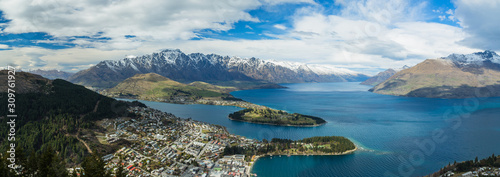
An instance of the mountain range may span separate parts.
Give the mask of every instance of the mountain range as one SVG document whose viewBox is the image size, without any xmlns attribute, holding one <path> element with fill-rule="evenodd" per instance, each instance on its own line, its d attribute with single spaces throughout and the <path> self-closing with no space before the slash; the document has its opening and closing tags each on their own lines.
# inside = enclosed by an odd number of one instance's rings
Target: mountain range
<svg viewBox="0 0 500 177">
<path fill-rule="evenodd" d="M 74 74 L 76 73 L 72 73 L 58 70 L 44 70 L 38 69 L 36 70 L 31 70 L 27 72 L 35 74 L 40 75 L 48 79 L 61 79 L 68 80 L 68 78 Z"/>
<path fill-rule="evenodd" d="M 376 75 L 369 78 L 361 83 L 359 84 L 366 85 L 370 85 L 374 86 L 388 79 L 395 74 L 400 71 L 406 69 L 410 68 L 410 67 L 406 65 L 401 68 L 395 69 L 390 68 L 382 72 L 380 72 Z"/>
<path fill-rule="evenodd" d="M 500 56 L 494 52 L 487 51 L 470 54 L 452 54 L 447 57 L 435 59 L 428 59 L 420 63 L 413 67 L 398 72 L 385 81 L 373 87 L 370 91 L 377 93 L 390 95 L 416 97 L 447 98 L 491 97 L 500 96 Z"/>
<path fill-rule="evenodd" d="M 88 69 L 80 71 L 69 78 L 71 82 L 87 86 L 106 88 L 110 88 L 115 86 L 122 81 L 137 74 L 155 73 L 176 81 L 185 83 L 196 81 L 202 81 L 212 83 L 231 82 L 238 81 L 249 82 L 288 83 L 311 82 L 331 82 L 362 81 L 366 80 L 369 76 L 349 70 L 326 65 L 310 65 L 301 63 L 274 61 L 270 61 L 254 58 L 246 58 L 223 56 L 215 54 L 208 54 L 196 53 L 186 54 L 179 50 L 172 50 L 168 49 L 157 53 L 136 57 L 129 57 L 116 61 L 108 60 L 100 62 L 96 65 Z"/>
</svg>

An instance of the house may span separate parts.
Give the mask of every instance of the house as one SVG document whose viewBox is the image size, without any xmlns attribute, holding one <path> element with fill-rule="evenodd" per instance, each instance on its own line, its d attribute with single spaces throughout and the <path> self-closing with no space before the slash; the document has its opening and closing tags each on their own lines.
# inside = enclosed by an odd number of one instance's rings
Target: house
<svg viewBox="0 0 500 177">
<path fill-rule="evenodd" d="M 470 171 L 468 172 L 467 172 L 463 174 L 462 173 L 462 177 L 473 177 L 474 176 L 472 172 Z"/>
</svg>

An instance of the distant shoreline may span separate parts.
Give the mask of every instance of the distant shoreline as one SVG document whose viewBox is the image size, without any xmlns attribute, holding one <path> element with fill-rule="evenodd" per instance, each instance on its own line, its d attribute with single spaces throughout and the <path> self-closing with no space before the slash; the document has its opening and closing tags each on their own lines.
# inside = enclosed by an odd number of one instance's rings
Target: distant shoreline
<svg viewBox="0 0 500 177">
<path fill-rule="evenodd" d="M 219 100 L 211 100 L 201 99 L 193 101 L 168 101 L 160 99 L 151 99 L 145 98 L 147 99 L 128 96 L 109 96 L 113 98 L 126 99 L 131 99 L 147 101 L 157 102 L 174 104 L 187 105 L 193 105 L 197 104 L 204 105 L 227 106 L 232 106 L 242 108 L 251 108 L 260 107 L 265 108 L 265 106 L 263 106 L 252 103 L 245 101 L 239 101 Z"/>
<path fill-rule="evenodd" d="M 284 124 L 279 124 L 267 123 L 253 122 L 241 120 L 233 119 L 228 116 L 229 119 L 235 121 L 251 123 L 255 124 L 272 125 L 276 126 L 293 127 L 316 127 L 324 125 L 329 122 L 326 121 L 323 123 L 318 124 L 314 125 L 300 125 Z"/>
<path fill-rule="evenodd" d="M 150 101 L 157 102 L 174 104 L 189 105 L 199 104 L 202 105 L 206 105 L 227 106 L 233 106 L 241 108 L 268 108 L 268 107 L 249 102 L 243 101 L 232 101 L 233 104 L 230 103 L 230 101 L 219 101 L 221 102 L 225 102 L 229 104 L 213 104 L 215 102 L 210 102 L 211 104 L 205 104 L 202 102 L 184 102 L 168 101 L 170 102 L 160 100 L 146 99 L 142 99 L 131 97 L 121 96 L 117 96 L 119 97 L 114 97 L 112 98 L 125 99 L 133 99 L 137 100 Z M 329 122 L 323 119 L 324 122 L 319 124 L 311 125 L 303 125 L 283 124 L 263 123 L 257 122 L 253 122 L 241 120 L 233 119 L 228 116 L 229 119 L 233 121 L 237 121 L 250 123 L 254 124 L 271 125 L 275 126 L 292 127 L 316 127 L 324 125 Z M 245 106 L 242 105 L 245 104 L 249 104 Z"/>
</svg>

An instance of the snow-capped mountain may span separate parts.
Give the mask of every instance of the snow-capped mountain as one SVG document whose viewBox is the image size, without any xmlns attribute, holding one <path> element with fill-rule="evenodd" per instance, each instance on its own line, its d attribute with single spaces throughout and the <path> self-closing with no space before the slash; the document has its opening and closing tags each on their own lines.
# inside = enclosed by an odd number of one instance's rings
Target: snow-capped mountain
<svg viewBox="0 0 500 177">
<path fill-rule="evenodd" d="M 454 62 L 461 64 L 468 64 L 483 65 L 485 61 L 486 62 L 492 62 L 490 63 L 500 64 L 500 56 L 493 51 L 487 50 L 483 52 L 478 52 L 470 54 L 452 54 L 447 57 L 443 57 L 443 59 L 448 59 Z"/>
<path fill-rule="evenodd" d="M 495 53 L 491 51 L 484 51 L 466 55 L 458 54 L 453 54 L 446 57 L 435 59 L 428 59 L 410 68 L 398 72 L 388 79 L 372 88 L 371 91 L 382 94 L 415 97 L 452 98 L 487 97 L 496 97 L 500 96 L 500 71 L 499 56 Z"/>
<path fill-rule="evenodd" d="M 300 63 L 276 61 L 269 61 L 253 58 L 246 58 L 223 56 L 215 54 L 206 54 L 196 53 L 186 54 L 178 49 L 174 50 L 164 50 L 160 52 L 137 57 L 128 56 L 123 59 L 115 61 L 111 60 L 103 61 L 88 69 L 78 72 L 70 78 L 72 82 L 88 86 L 101 87 L 111 87 L 124 80 L 136 74 L 152 73 L 156 73 L 171 79 L 182 82 L 195 81 L 204 81 L 208 82 L 225 81 L 266 81 L 274 83 L 318 82 L 329 82 L 358 81 L 365 80 L 368 76 L 346 69 L 325 65 L 311 65 Z"/>
</svg>

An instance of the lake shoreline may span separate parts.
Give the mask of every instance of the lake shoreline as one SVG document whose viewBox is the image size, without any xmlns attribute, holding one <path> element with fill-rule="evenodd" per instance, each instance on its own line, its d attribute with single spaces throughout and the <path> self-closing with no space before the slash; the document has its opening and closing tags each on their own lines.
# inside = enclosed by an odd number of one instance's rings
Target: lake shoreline
<svg viewBox="0 0 500 177">
<path fill-rule="evenodd" d="M 239 107 L 225 106 L 188 105 L 172 105 L 150 102 L 145 102 L 163 110 L 183 117 L 225 126 L 229 132 L 240 135 L 257 139 L 285 138 L 295 140 L 316 136 L 338 135 L 352 138 L 359 142 L 358 150 L 353 155 L 339 156 L 321 156 L 313 157 L 299 156 L 287 158 L 267 157 L 261 159 L 252 171 L 260 176 L 298 176 L 311 177 L 320 175 L 326 176 L 334 170 L 338 176 L 382 176 L 387 172 L 398 174 L 397 166 L 402 163 L 397 157 L 407 155 L 416 149 L 413 137 L 428 138 L 436 128 L 450 128 L 455 122 L 442 121 L 444 113 L 448 110 L 453 111 L 451 115 L 460 115 L 455 110 L 455 105 L 469 107 L 463 104 L 468 100 L 415 98 L 401 97 L 383 95 L 367 92 L 366 86 L 348 82 L 346 83 L 285 84 L 291 89 L 283 90 L 278 89 L 246 90 L 231 93 L 236 97 L 256 103 L 273 107 L 310 115 L 319 115 L 330 123 L 326 125 L 312 128 L 290 127 L 238 122 L 225 118 L 229 113 L 239 111 Z M 426 163 L 415 168 L 415 172 L 411 176 L 424 176 L 439 170 L 442 166 L 441 161 L 448 162 L 486 157 L 492 153 L 499 154 L 498 149 L 500 142 L 491 140 L 500 136 L 498 113 L 500 106 L 500 98 L 479 99 L 477 111 L 471 110 L 469 119 L 462 119 L 461 128 L 454 131 L 453 135 L 461 135 L 449 137 L 447 143 L 441 144 L 441 148 L 436 148 L 435 154 L 425 158 Z M 470 152 L 477 144 L 483 147 L 472 153 Z M 268 168 L 272 163 L 276 168 Z M 471 143 L 459 143 L 465 140 Z M 441 156 L 436 154 L 443 154 L 447 156 Z M 351 164 L 360 164 L 355 166 Z"/>
<path fill-rule="evenodd" d="M 243 101 L 238 101 L 216 100 L 209 100 L 203 99 L 197 100 L 194 102 L 190 102 L 168 101 L 156 99 L 142 99 L 134 97 L 129 97 L 120 96 L 116 97 L 112 97 L 112 98 L 119 99 L 129 99 L 158 102 L 174 104 L 187 105 L 193 105 L 197 104 L 204 105 L 227 106 L 232 106 L 246 109 L 251 108 L 264 109 L 268 108 L 268 107 L 249 102 Z M 263 123 L 246 121 L 233 119 L 228 116 L 229 119 L 233 121 L 237 121 L 251 123 L 256 124 L 271 125 L 275 126 L 292 127 L 316 127 L 324 125 L 328 122 L 322 118 L 321 119 L 326 122 L 314 125 L 298 125 L 286 124 L 282 125 L 270 123 Z"/>
<path fill-rule="evenodd" d="M 297 125 L 287 124 L 281 125 L 269 123 L 265 123 L 253 122 L 241 120 L 233 119 L 228 116 L 228 120 L 229 119 L 233 121 L 245 122 L 254 124 L 271 125 L 275 126 L 290 127 L 316 127 L 321 126 L 327 124 L 326 119 L 324 123 L 313 125 Z"/>
</svg>

